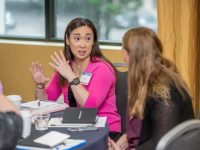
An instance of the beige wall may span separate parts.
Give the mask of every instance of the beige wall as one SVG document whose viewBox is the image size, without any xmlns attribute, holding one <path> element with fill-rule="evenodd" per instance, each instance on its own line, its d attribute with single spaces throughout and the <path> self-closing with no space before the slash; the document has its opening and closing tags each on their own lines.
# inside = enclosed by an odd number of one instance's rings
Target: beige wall
<svg viewBox="0 0 200 150">
<path fill-rule="evenodd" d="M 4 91 L 6 95 L 11 94 L 18 94 L 22 96 L 24 101 L 34 100 L 34 84 L 31 78 L 31 75 L 29 69 L 30 66 L 32 61 L 36 61 L 37 60 L 43 64 L 46 73 L 50 78 L 53 71 L 53 70 L 48 64 L 48 62 L 52 61 L 50 59 L 50 55 L 55 51 L 57 51 L 62 50 L 62 46 L 45 46 L 48 44 L 42 45 L 20 44 L 0 43 L 0 79 L 3 83 L 4 87 Z M 105 50 L 104 48 L 103 52 L 107 58 L 113 62 L 119 62 L 123 61 L 121 50 Z"/>
</svg>

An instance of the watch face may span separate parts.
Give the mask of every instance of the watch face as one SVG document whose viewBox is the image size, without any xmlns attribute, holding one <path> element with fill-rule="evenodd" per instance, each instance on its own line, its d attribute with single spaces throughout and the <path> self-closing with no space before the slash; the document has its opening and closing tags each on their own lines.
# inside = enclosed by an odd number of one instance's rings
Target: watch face
<svg viewBox="0 0 200 150">
<path fill-rule="evenodd" d="M 76 78 L 73 80 L 73 84 L 76 85 L 80 83 L 80 82 L 79 78 Z"/>
</svg>

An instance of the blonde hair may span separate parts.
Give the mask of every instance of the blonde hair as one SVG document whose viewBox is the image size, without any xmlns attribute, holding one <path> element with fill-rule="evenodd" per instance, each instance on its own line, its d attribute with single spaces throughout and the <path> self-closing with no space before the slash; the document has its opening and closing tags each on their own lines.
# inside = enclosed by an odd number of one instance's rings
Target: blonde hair
<svg viewBox="0 0 200 150">
<path fill-rule="evenodd" d="M 129 60 L 128 83 L 128 111 L 130 116 L 135 117 L 142 119 L 144 111 L 145 104 L 148 96 L 156 98 L 163 100 L 167 103 L 171 99 L 169 91 L 169 85 L 174 84 L 184 98 L 184 91 L 189 91 L 186 84 L 181 78 L 177 71 L 176 67 L 173 63 L 162 56 L 163 48 L 161 43 L 159 39 L 155 33 L 151 29 L 143 27 L 139 28 L 135 28 L 128 30 L 125 34 L 123 38 L 123 48 L 128 52 L 129 56 Z"/>
</svg>

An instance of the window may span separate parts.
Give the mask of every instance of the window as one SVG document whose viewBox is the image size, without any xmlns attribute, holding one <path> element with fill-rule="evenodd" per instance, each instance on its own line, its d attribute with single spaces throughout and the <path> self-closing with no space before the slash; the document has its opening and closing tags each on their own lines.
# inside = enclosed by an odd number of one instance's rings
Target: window
<svg viewBox="0 0 200 150">
<path fill-rule="evenodd" d="M 3 21 L 0 21 L 0 26 L 1 28 L 0 33 L 1 35 L 18 36 L 22 36 L 41 37 L 45 38 L 45 29 L 44 4 L 44 0 L 0 0 L 0 4 L 2 8 L 5 7 L 3 8 L 5 9 L 0 9 L 0 17 Z"/>
<path fill-rule="evenodd" d="M 90 19 L 95 25 L 98 31 L 99 35 L 100 41 L 112 43 L 120 42 L 123 35 L 127 30 L 132 27 L 145 26 L 149 27 L 156 31 L 157 29 L 156 4 L 156 0 L 0 0 L 0 7 L 4 8 L 0 10 L 0 35 L 7 35 L 5 36 L 13 35 L 17 37 L 19 36 L 34 37 L 41 37 L 45 40 L 58 39 L 63 39 L 64 32 L 66 27 L 70 20 L 76 17 L 82 17 Z M 5 21 L 1 21 L 3 16 L 4 20 Z"/>
</svg>

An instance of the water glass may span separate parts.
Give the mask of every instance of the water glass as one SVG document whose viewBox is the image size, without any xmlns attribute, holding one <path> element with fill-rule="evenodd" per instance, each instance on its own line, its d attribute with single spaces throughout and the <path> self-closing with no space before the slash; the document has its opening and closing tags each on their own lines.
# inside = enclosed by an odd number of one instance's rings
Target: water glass
<svg viewBox="0 0 200 150">
<path fill-rule="evenodd" d="M 47 130 L 48 128 L 48 123 L 50 118 L 50 114 L 41 114 L 33 116 L 33 118 L 35 125 L 36 130 Z"/>
</svg>

